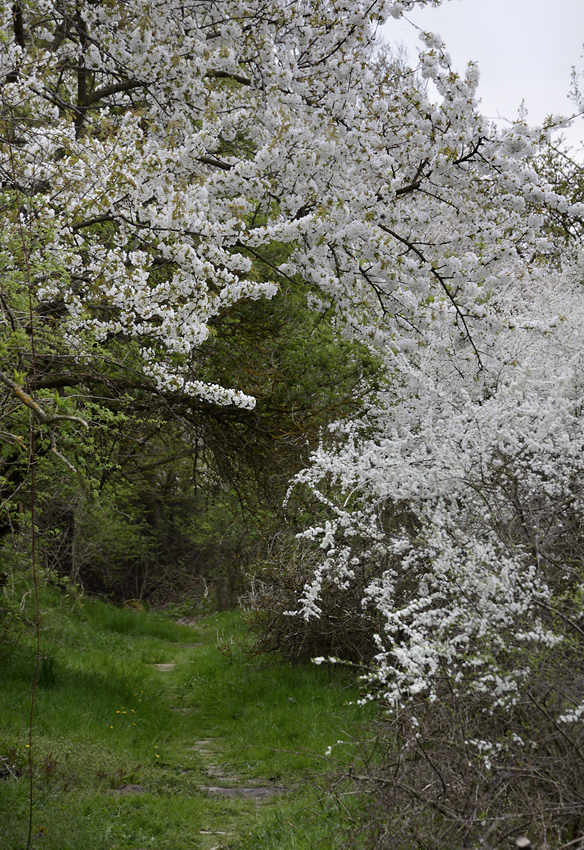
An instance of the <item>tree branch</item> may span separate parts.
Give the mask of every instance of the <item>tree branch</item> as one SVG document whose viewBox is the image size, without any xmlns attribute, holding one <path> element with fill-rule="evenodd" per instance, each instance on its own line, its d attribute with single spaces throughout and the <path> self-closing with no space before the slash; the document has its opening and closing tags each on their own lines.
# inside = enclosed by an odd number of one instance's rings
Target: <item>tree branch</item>
<svg viewBox="0 0 584 850">
<path fill-rule="evenodd" d="M 460 157 L 456 160 L 454 160 L 453 165 L 458 165 L 470 160 L 477 154 L 482 144 L 486 139 L 480 135 L 473 148 L 466 154 Z"/>
<path fill-rule="evenodd" d="M 421 186 L 422 180 L 417 180 L 417 181 L 409 185 L 400 188 L 395 191 L 395 195 L 396 197 L 411 193 L 417 189 Z"/>
<path fill-rule="evenodd" d="M 91 226 L 98 223 L 115 221 L 115 218 L 109 213 L 105 213 L 76 223 L 72 225 L 71 229 L 74 231 L 80 230 L 80 229 Z"/>
<path fill-rule="evenodd" d="M 146 86 L 145 82 L 138 80 L 126 80 L 106 86 L 103 86 L 99 88 L 87 95 L 84 102 L 84 106 L 89 106 L 104 98 L 114 94 L 131 90 L 137 88 Z"/>
<path fill-rule="evenodd" d="M 215 167 L 228 171 L 234 167 L 233 165 L 211 157 L 203 156 L 196 158 L 198 162 Z"/>
<path fill-rule="evenodd" d="M 38 420 L 43 424 L 51 424 L 58 421 L 73 421 L 83 425 L 87 430 L 89 427 L 88 423 L 80 417 L 68 415 L 50 415 L 27 393 L 14 381 L 5 374 L 0 371 L 0 382 L 10 389 L 19 400 L 34 413 Z"/>
<path fill-rule="evenodd" d="M 243 85 L 251 86 L 253 81 L 249 78 L 239 74 L 220 70 L 208 70 L 205 76 L 210 78 L 227 79 L 231 79 Z"/>
<path fill-rule="evenodd" d="M 21 0 L 16 0 L 13 4 L 13 29 L 16 43 L 23 49 L 26 47 L 26 43 L 22 5 Z"/>
<path fill-rule="evenodd" d="M 445 280 L 435 267 L 430 264 L 424 255 L 414 243 L 394 231 L 382 223 L 378 222 L 379 228 L 394 238 L 409 249 L 424 263 L 428 263 L 432 274 L 438 282 L 452 304 L 456 312 L 458 318 L 464 328 L 466 336 L 476 356 L 480 369 L 483 368 L 482 360 L 470 333 L 466 320 L 459 306 L 447 285 Z"/>
</svg>

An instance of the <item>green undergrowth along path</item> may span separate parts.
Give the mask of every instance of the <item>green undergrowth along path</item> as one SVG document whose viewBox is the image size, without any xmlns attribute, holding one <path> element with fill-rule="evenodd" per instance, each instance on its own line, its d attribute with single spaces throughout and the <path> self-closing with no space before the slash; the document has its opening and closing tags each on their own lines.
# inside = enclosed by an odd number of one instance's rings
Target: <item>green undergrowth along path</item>
<svg viewBox="0 0 584 850">
<path fill-rule="evenodd" d="M 342 806 L 328 797 L 326 777 L 333 766 L 325 751 L 348 758 L 352 739 L 364 711 L 352 703 L 358 695 L 349 671 L 312 666 L 295 667 L 281 659 L 250 654 L 250 631 L 241 612 L 214 614 L 199 619 L 191 626 L 180 625 L 159 614 L 115 608 L 96 601 L 66 602 L 56 596 L 43 614 L 42 657 L 37 691 L 33 745 L 34 779 L 33 846 L 53 850 L 220 850 L 342 848 L 344 831 L 360 804 L 350 796 Z M 28 830 L 28 721 L 34 666 L 33 638 L 27 634 L 16 646 L 0 647 L 0 847 L 4 850 L 25 850 Z"/>
</svg>

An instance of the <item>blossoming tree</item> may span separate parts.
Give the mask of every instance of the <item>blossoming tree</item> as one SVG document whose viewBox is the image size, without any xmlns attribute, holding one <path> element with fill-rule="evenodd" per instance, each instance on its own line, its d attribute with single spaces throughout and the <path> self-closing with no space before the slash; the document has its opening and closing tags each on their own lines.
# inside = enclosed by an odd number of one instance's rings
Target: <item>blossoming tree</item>
<svg viewBox="0 0 584 850">
<path fill-rule="evenodd" d="M 298 480 L 309 486 L 330 514 L 326 522 L 305 532 L 323 551 L 318 571 L 309 577 L 296 616 L 317 617 L 323 581 L 349 589 L 359 571 L 367 574 L 362 604 L 375 615 L 377 653 L 368 676 L 371 694 L 417 727 L 419 708 L 451 695 L 471 694 L 478 712 L 502 712 L 507 720 L 490 738 L 464 732 L 463 749 L 494 762 L 510 743 L 523 740 L 514 708 L 528 700 L 562 740 L 577 748 L 583 697 L 563 684 L 546 703 L 540 688 L 549 661 L 581 639 L 582 418 L 581 413 L 581 267 L 561 234 L 543 227 L 551 215 L 579 226 L 584 209 L 542 182 L 535 157 L 547 134 L 518 123 L 499 133 L 478 113 L 475 96 L 479 73 L 471 64 L 463 78 L 453 72 L 442 41 L 426 33 L 417 71 L 387 57 L 375 39 L 378 25 L 427 0 L 213 2 L 86 0 L 4 4 L 0 26 L 2 237 L 12 284 L 2 300 L 5 330 L 20 339 L 39 317 L 58 328 L 61 346 L 49 341 L 34 366 L 20 343 L 6 346 L 2 354 L 3 386 L 47 427 L 63 418 L 57 393 L 34 400 L 34 387 L 55 388 L 107 346 L 135 351 L 152 393 L 187 395 L 207 404 L 250 409 L 255 400 L 236 386 L 222 386 L 206 379 L 204 350 L 227 310 L 243 299 L 273 298 L 280 280 L 312 286 L 311 307 L 334 310 L 339 333 L 368 346 L 383 363 L 383 383 L 358 419 L 338 423 Z M 15 349 L 28 391 L 13 374 Z M 274 264 L 273 245 L 286 257 Z"/>
<path fill-rule="evenodd" d="M 436 80 L 445 102 L 434 107 L 412 79 L 373 55 L 373 29 L 388 13 L 397 16 L 413 3 L 381 3 L 345 8 L 342 3 L 291 5 L 137 3 L 129 16 L 122 4 L 41 3 L 3 8 L 3 187 L 19 202 L 20 218 L 6 223 L 5 233 L 24 226 L 37 239 L 30 259 L 50 264 L 44 280 L 34 279 L 34 295 L 48 310 L 64 312 L 70 338 L 100 340 L 122 335 L 139 341 L 145 370 L 161 389 L 180 389 L 221 404 L 252 405 L 243 393 L 186 376 L 184 365 L 212 331 L 214 319 L 239 299 L 274 295 L 274 284 L 258 280 L 253 261 L 274 240 L 291 246 L 290 262 L 278 270 L 280 274 L 301 274 L 335 299 L 352 324 L 357 304 L 378 305 L 396 338 L 414 337 L 437 307 L 420 309 L 430 291 L 438 290 L 440 308 L 469 340 L 466 302 L 476 302 L 476 286 L 463 288 L 434 258 L 445 253 L 433 216 L 436 208 L 446 212 L 445 196 L 456 186 L 459 210 L 449 209 L 453 220 L 476 218 L 488 203 L 490 180 L 503 173 L 500 216 L 491 211 L 474 231 L 453 235 L 448 254 L 465 251 L 458 277 L 487 264 L 536 239 L 538 219 L 525 214 L 525 205 L 540 200 L 533 173 L 519 166 L 530 135 L 511 134 L 505 150 L 489 141 L 489 131 L 472 107 L 477 71 L 471 67 L 466 81 L 451 77 L 442 48 L 430 40 L 421 73 Z M 414 218 L 425 233 L 428 249 L 409 241 Z M 513 236 L 499 246 L 500 217 Z M 372 341 L 377 335 L 377 317 L 367 330 Z"/>
</svg>

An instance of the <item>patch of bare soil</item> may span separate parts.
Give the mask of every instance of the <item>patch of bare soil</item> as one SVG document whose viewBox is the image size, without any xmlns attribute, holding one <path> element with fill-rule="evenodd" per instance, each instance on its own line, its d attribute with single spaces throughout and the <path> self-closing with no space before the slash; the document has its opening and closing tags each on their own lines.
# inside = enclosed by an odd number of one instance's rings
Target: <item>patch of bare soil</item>
<svg viewBox="0 0 584 850">
<path fill-rule="evenodd" d="M 220 765 L 208 762 L 206 772 L 208 777 L 225 784 L 219 785 L 202 786 L 202 790 L 214 796 L 233 797 L 241 797 L 258 800 L 262 800 L 288 792 L 290 789 L 282 786 L 268 785 L 263 785 L 261 780 L 243 780 L 239 777 L 226 774 Z M 212 748 L 217 743 L 212 740 L 200 740 L 193 744 L 192 749 L 198 751 L 206 758 L 213 758 Z"/>
<path fill-rule="evenodd" d="M 136 784 L 126 784 L 117 788 L 116 790 L 118 794 L 133 794 L 148 793 L 148 790 L 144 787 L 140 785 Z"/>
</svg>

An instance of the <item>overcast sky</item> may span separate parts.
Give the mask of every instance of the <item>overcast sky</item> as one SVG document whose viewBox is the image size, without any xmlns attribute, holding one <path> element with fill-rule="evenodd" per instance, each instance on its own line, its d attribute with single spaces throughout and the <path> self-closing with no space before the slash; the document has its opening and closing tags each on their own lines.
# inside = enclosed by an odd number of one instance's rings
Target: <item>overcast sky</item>
<svg viewBox="0 0 584 850">
<path fill-rule="evenodd" d="M 438 33 L 445 42 L 456 71 L 463 72 L 468 61 L 475 60 L 478 64 L 481 76 L 478 92 L 482 113 L 490 118 L 515 118 L 522 99 L 528 111 L 528 123 L 539 125 L 548 114 L 574 114 L 574 105 L 567 97 L 571 83 L 571 69 L 574 65 L 581 75 L 584 71 L 584 0 L 444 0 L 442 7 L 415 10 L 407 15 L 408 19 L 423 29 Z M 407 21 L 390 20 L 383 31 L 388 42 L 402 42 L 413 60 L 416 55 L 417 32 Z M 580 118 L 574 127 L 564 132 L 570 144 L 584 144 L 584 118 Z"/>
</svg>

